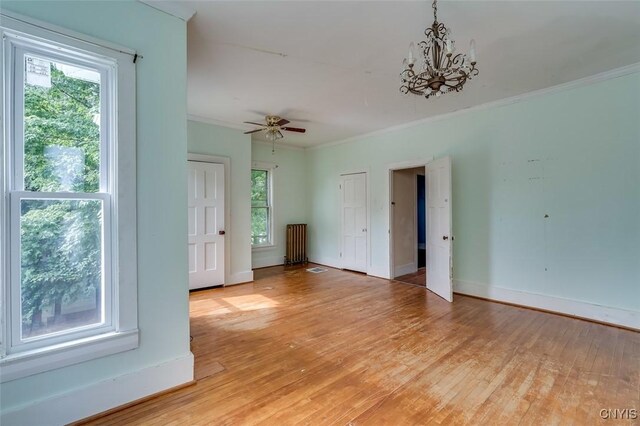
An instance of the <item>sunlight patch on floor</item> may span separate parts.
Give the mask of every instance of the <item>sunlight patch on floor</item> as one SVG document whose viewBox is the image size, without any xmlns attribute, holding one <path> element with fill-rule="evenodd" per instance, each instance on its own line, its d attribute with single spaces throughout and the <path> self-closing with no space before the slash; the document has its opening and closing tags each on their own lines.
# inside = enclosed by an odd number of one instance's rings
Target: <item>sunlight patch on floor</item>
<svg viewBox="0 0 640 426">
<path fill-rule="evenodd" d="M 237 309 L 243 311 L 248 311 L 260 309 L 271 308 L 277 307 L 280 304 L 274 300 L 262 295 L 258 294 L 253 294 L 251 295 L 239 296 L 223 298 L 221 300 L 231 305 Z"/>
<path fill-rule="evenodd" d="M 251 311 L 263 309 L 268 309 L 277 307 L 280 304 L 274 300 L 259 294 L 252 294 L 250 295 L 238 296 L 222 298 L 217 300 L 206 300 L 191 302 L 191 317 L 196 317 L 228 314 L 235 312 Z M 208 309 L 199 310 L 200 306 L 206 306 Z"/>
</svg>

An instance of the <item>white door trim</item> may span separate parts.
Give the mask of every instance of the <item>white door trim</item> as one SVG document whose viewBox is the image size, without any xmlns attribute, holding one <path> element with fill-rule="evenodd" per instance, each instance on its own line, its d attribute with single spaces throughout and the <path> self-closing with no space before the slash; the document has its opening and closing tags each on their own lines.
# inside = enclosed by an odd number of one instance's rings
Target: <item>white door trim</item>
<svg viewBox="0 0 640 426">
<path fill-rule="evenodd" d="M 366 272 L 368 276 L 371 269 L 371 237 L 370 226 L 371 222 L 370 218 L 371 210 L 370 201 L 371 203 L 369 177 L 370 168 L 364 168 L 360 169 L 356 169 L 344 171 L 339 174 L 339 182 L 341 182 L 342 177 L 346 175 L 357 174 L 365 174 L 366 202 L 366 206 L 367 210 L 366 215 L 366 226 L 367 230 L 366 237 L 366 257 L 367 268 Z M 339 250 L 341 254 L 343 251 L 343 241 L 342 236 L 344 232 L 344 221 L 342 209 L 342 201 L 340 201 L 339 205 L 341 221 L 340 240 Z M 340 265 L 341 269 L 343 265 L 343 257 L 339 255 Z M 341 183 L 339 183 L 340 188 Z"/>
<path fill-rule="evenodd" d="M 433 156 L 430 158 L 419 160 L 411 160 L 387 164 L 388 184 L 389 189 L 387 202 L 389 226 L 388 233 L 389 237 L 388 241 L 389 265 L 389 275 L 390 279 L 395 279 L 394 254 L 393 243 L 394 239 L 393 230 L 393 210 L 391 207 L 391 203 L 393 199 L 393 172 L 399 170 L 422 167 L 426 168 L 430 162 L 435 161 Z M 426 219 L 428 222 L 428 212 L 425 211 Z M 417 264 L 417 253 L 416 255 L 416 266 Z M 416 234 L 417 232 L 417 224 L 416 226 Z"/>
<path fill-rule="evenodd" d="M 229 157 L 209 155 L 192 153 L 188 153 L 187 161 L 194 161 L 198 162 L 222 164 L 224 165 L 225 191 L 224 198 L 225 206 L 224 210 L 225 222 L 225 245 L 224 249 L 225 267 L 224 286 L 229 282 L 230 270 L 230 242 L 232 233 L 230 231 L 232 227 L 230 211 L 231 196 L 230 185 L 230 177 L 231 161 Z"/>
</svg>

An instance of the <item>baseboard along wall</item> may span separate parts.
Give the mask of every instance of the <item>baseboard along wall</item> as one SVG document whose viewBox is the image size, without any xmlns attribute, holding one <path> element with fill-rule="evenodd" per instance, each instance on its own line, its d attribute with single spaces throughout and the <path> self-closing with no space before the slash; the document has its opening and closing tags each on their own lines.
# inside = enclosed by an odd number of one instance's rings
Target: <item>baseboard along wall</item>
<svg viewBox="0 0 640 426">
<path fill-rule="evenodd" d="M 466 295 L 552 312 L 637 330 L 640 330 L 640 312 L 594 304 L 593 303 L 551 296 L 492 286 L 464 280 L 454 280 L 454 292 Z"/>
<path fill-rule="evenodd" d="M 80 420 L 146 397 L 193 381 L 194 375 L 194 362 L 193 353 L 188 355 L 116 377 L 107 379 L 76 390 L 31 403 L 27 405 L 3 411 L 0 417 L 0 423 L 4 426 L 43 425 L 63 425 Z"/>
</svg>

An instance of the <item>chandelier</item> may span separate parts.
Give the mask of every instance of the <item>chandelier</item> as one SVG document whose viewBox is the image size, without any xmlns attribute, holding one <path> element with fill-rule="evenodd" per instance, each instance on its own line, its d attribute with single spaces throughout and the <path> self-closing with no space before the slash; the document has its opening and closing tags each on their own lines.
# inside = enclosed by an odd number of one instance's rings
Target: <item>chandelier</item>
<svg viewBox="0 0 640 426">
<path fill-rule="evenodd" d="M 479 74 L 476 67 L 475 42 L 471 39 L 469 54 L 455 53 L 455 43 L 450 38 L 450 31 L 443 23 L 439 23 L 437 19 L 437 0 L 434 0 L 432 5 L 434 17 L 434 21 L 431 27 L 425 30 L 426 39 L 418 44 L 423 60 L 417 64 L 414 42 L 410 44 L 408 57 L 403 60 L 403 70 L 400 75 L 402 82 L 400 91 L 405 94 L 410 93 L 428 98 L 434 96 L 438 97 L 445 93 L 453 91 L 460 92 L 467 80 Z"/>
</svg>

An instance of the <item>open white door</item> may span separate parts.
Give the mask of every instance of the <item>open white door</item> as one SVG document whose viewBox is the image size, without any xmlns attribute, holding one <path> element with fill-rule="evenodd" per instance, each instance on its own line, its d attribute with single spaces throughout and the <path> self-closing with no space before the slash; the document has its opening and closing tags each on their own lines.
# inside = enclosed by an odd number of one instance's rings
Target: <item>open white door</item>
<svg viewBox="0 0 640 426">
<path fill-rule="evenodd" d="M 222 164 L 188 161 L 188 250 L 189 272 L 189 288 L 194 289 L 224 284 L 224 232 L 224 176 L 224 165 Z"/>
<path fill-rule="evenodd" d="M 342 204 L 341 208 L 342 218 L 342 250 L 341 254 L 342 260 L 342 268 L 367 273 L 367 211 L 366 188 L 366 173 L 356 173 L 341 175 L 341 192 Z"/>
<path fill-rule="evenodd" d="M 452 243 L 451 224 L 452 220 L 451 191 L 451 163 L 450 156 L 430 162 L 426 167 L 427 177 L 427 248 L 428 252 L 426 269 L 427 279 L 427 288 L 449 302 L 453 301 L 452 280 Z"/>
</svg>

